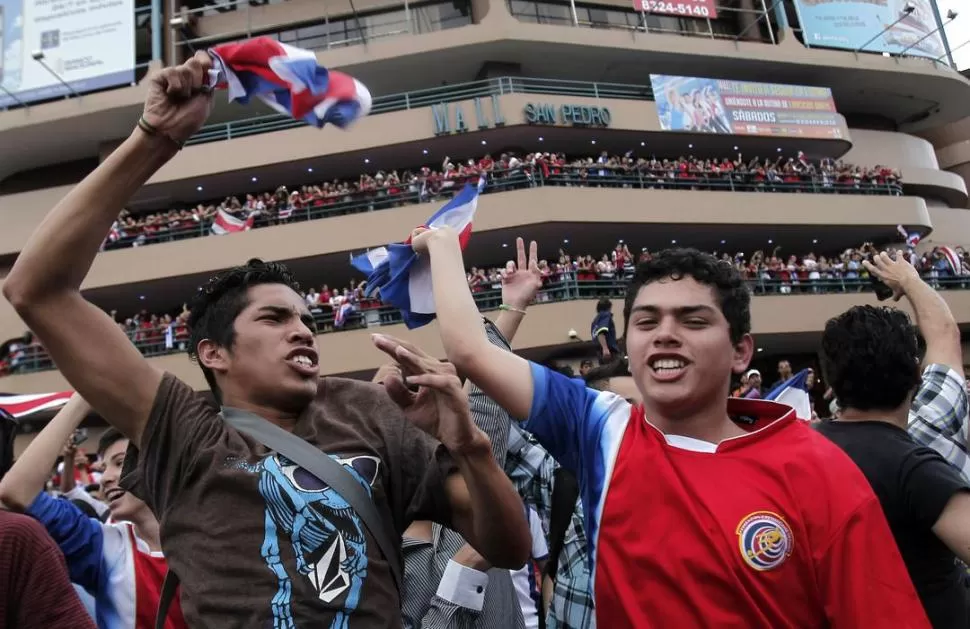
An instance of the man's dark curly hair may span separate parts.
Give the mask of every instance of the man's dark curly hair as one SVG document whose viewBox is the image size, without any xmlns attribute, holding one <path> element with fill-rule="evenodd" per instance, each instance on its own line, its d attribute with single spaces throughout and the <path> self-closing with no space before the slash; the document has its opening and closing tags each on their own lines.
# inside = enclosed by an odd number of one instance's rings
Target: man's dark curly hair
<svg viewBox="0 0 970 629">
<path fill-rule="evenodd" d="M 919 364 L 921 351 L 917 332 L 907 314 L 897 309 L 865 305 L 854 307 L 827 322 L 822 338 L 820 357 L 822 372 L 836 396 L 840 409 L 852 408 L 864 411 L 892 411 L 902 405 L 921 381 Z"/>
<path fill-rule="evenodd" d="M 263 284 L 284 284 L 299 293 L 300 286 L 287 266 L 276 262 L 264 262 L 257 258 L 252 258 L 245 265 L 234 267 L 211 278 L 189 304 L 190 315 L 188 321 L 190 332 L 189 357 L 197 361 L 197 347 L 202 340 L 208 339 L 225 348 L 231 348 L 235 340 L 234 321 L 248 305 L 247 290 L 253 286 Z M 222 400 L 212 371 L 199 363 L 205 378 L 217 400 Z"/>
<path fill-rule="evenodd" d="M 729 325 L 731 341 L 736 345 L 751 329 L 750 292 L 739 273 L 730 263 L 717 260 L 713 255 L 691 248 L 677 248 L 661 251 L 650 260 L 639 263 L 627 289 L 624 308 L 624 338 L 627 331 L 630 315 L 640 289 L 648 284 L 665 279 L 677 280 L 689 277 L 702 284 L 712 287 L 721 310 Z"/>
</svg>

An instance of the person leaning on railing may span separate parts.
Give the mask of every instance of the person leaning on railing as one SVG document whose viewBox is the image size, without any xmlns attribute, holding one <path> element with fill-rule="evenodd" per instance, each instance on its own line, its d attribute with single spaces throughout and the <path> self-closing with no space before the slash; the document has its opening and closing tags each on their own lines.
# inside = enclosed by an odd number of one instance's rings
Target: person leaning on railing
<svg viewBox="0 0 970 629">
<path fill-rule="evenodd" d="M 765 260 L 763 252 L 756 252 L 751 261 L 745 261 L 742 253 L 732 259 L 730 254 L 722 254 L 724 262 L 737 267 L 755 294 L 767 295 L 872 291 L 869 279 L 857 275 L 850 278 L 843 275 L 847 269 L 840 263 L 830 265 L 824 256 L 819 257 L 817 278 L 799 275 L 812 273 L 802 263 L 792 270 L 774 254 Z M 595 271 L 596 265 L 591 256 L 578 256 L 574 263 L 568 255 L 561 254 L 566 263 L 551 265 L 544 261 L 543 286 L 537 297 L 538 302 L 564 301 L 622 295 L 626 282 L 622 279 L 612 278 L 605 279 Z M 355 309 L 339 327 L 335 325 L 336 314 L 331 304 L 319 301 L 311 310 L 320 332 L 401 323 L 400 313 L 393 308 L 382 306 L 376 300 L 359 300 L 360 285 L 332 293 L 342 299 L 359 297 Z M 188 332 L 183 316 L 162 315 L 161 319 L 167 322 L 156 329 L 149 325 L 141 327 L 131 319 L 119 324 L 142 352 L 151 355 L 185 352 Z M 481 269 L 473 276 L 482 289 L 475 293 L 476 302 L 483 311 L 496 309 L 501 303 L 497 269 Z M 931 276 L 926 264 L 930 257 L 922 256 L 915 260 L 915 265 L 935 289 L 970 289 L 970 256 L 963 275 L 947 277 Z M 52 369 L 53 365 L 41 346 L 32 346 L 18 364 L 18 373 Z M 650 259 L 650 252 L 642 251 L 639 260 Z M 324 284 L 326 295 L 331 293 Z"/>
<path fill-rule="evenodd" d="M 108 239 L 106 250 L 210 234 L 211 223 L 219 208 L 244 219 L 250 213 L 257 214 L 255 227 L 396 207 L 404 204 L 441 200 L 486 173 L 491 190 L 507 190 L 540 185 L 602 186 L 630 188 L 711 189 L 780 192 L 798 191 L 889 194 L 901 195 L 900 174 L 886 167 L 866 168 L 829 160 L 810 162 L 803 157 L 746 160 L 739 154 L 736 159 L 701 159 L 691 156 L 675 158 L 636 157 L 632 151 L 622 156 L 580 157 L 569 159 L 562 153 L 534 152 L 521 157 L 508 153 L 494 160 L 488 155 L 479 160 L 455 161 L 446 159 L 437 170 L 426 166 L 417 171 L 392 171 L 361 175 L 354 181 L 336 181 L 315 186 L 304 186 L 287 194 L 285 186 L 271 192 L 250 194 L 244 203 L 231 196 L 220 204 L 200 204 L 193 210 L 169 210 L 135 217 L 125 212 L 118 218 L 118 233 Z"/>
</svg>

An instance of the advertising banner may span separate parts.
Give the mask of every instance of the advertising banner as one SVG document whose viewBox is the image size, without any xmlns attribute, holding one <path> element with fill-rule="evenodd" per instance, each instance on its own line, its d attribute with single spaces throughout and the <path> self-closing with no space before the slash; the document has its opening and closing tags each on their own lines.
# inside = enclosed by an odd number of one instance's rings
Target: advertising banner
<svg viewBox="0 0 970 629">
<path fill-rule="evenodd" d="M 633 10 L 656 14 L 683 17 L 705 18 L 714 19 L 718 16 L 715 0 L 633 0 Z"/>
<path fill-rule="evenodd" d="M 831 91 L 827 88 L 762 83 L 664 75 L 650 75 L 661 127 L 665 131 L 746 135 L 839 139 L 843 137 L 842 120 L 836 110 Z"/>
<path fill-rule="evenodd" d="M 916 44 L 905 54 L 917 56 L 940 57 L 945 53 L 944 42 L 939 31 L 935 32 L 940 26 L 938 9 L 934 0 L 795 0 L 795 6 L 802 29 L 805 44 L 812 47 L 824 47 L 856 50 L 878 35 L 877 39 L 867 44 L 863 51 L 877 53 L 899 53 L 911 45 Z M 909 3 L 915 8 L 909 15 L 903 15 L 903 9 Z M 900 21 L 880 35 L 882 31 L 898 20 Z"/>
<path fill-rule="evenodd" d="M 70 92 L 47 68 L 44 64 L 78 93 L 134 82 L 135 32 L 133 0 L 0 0 L 0 86 L 24 102 L 53 98 Z M 0 90 L 0 108 L 16 103 L 7 93 Z M 43 64 L 34 58 L 41 55 Z"/>
</svg>

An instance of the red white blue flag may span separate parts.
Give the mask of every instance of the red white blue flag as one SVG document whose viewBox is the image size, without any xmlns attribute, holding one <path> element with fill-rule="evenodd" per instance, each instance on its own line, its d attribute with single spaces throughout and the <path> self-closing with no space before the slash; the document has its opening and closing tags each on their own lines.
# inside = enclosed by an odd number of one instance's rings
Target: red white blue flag
<svg viewBox="0 0 970 629">
<path fill-rule="evenodd" d="M 64 392 L 39 394 L 18 394 L 12 395 L 0 394 L 0 411 L 4 412 L 15 418 L 23 418 L 41 411 L 58 408 L 66 404 L 73 394 L 72 390 Z"/>
<path fill-rule="evenodd" d="M 352 266 L 368 275 L 366 295 L 379 297 L 383 303 L 396 307 L 401 311 L 404 322 L 410 330 L 434 321 L 436 312 L 432 287 L 430 262 L 427 257 L 420 257 L 414 252 L 409 239 L 403 243 L 394 243 L 351 258 Z M 483 176 L 477 185 L 468 184 L 454 197 L 428 220 L 425 227 L 432 229 L 447 226 L 458 232 L 462 250 L 466 246 L 471 234 L 473 220 L 479 196 L 485 185 L 486 180 Z"/>
<path fill-rule="evenodd" d="M 921 237 L 918 232 L 909 232 L 901 225 L 897 225 L 897 230 L 901 235 L 906 243 L 907 247 L 912 250 L 919 244 Z"/>
<path fill-rule="evenodd" d="M 246 104 L 253 98 L 258 98 L 276 110 L 320 128 L 329 123 L 344 128 L 370 112 L 372 102 L 371 95 L 364 85 L 349 75 L 322 67 L 317 62 L 315 53 L 288 45 L 267 37 L 259 37 L 241 42 L 218 45 L 209 50 L 215 66 L 210 78 L 211 87 L 228 90 L 230 100 Z"/>
<path fill-rule="evenodd" d="M 253 228 L 255 221 L 255 213 L 251 213 L 244 219 L 232 215 L 223 209 L 220 208 L 213 220 L 210 230 L 213 235 L 220 235 L 248 231 Z"/>
<path fill-rule="evenodd" d="M 807 367 L 776 387 L 765 395 L 764 399 L 773 401 L 791 406 L 796 412 L 797 417 L 804 420 L 809 420 L 813 419 L 811 398 L 807 382 L 808 376 L 812 370 Z"/>
</svg>

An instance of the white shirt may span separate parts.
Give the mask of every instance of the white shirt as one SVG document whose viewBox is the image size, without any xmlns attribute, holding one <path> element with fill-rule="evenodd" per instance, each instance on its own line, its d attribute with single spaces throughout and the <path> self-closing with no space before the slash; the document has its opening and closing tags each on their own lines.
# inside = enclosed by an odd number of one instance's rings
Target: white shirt
<svg viewBox="0 0 970 629">
<path fill-rule="evenodd" d="M 512 579 L 522 611 L 526 629 L 539 629 L 538 604 L 541 588 L 534 575 L 533 561 L 529 560 L 520 570 L 511 571 Z M 546 559 L 549 553 L 545 535 L 540 518 L 534 509 L 528 507 L 528 513 L 529 525 L 532 537 L 532 546 L 531 559 L 535 561 L 542 561 Z"/>
</svg>

